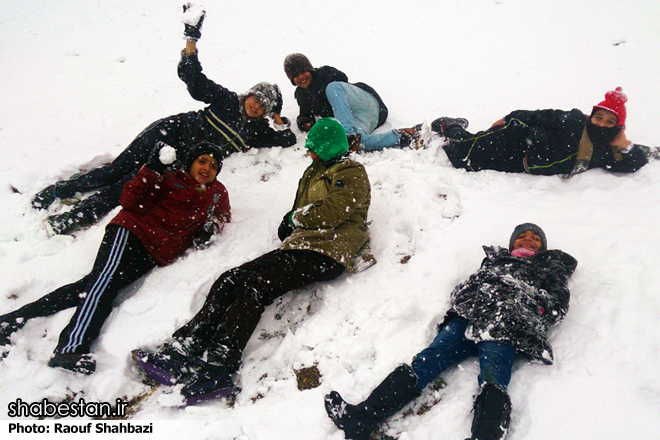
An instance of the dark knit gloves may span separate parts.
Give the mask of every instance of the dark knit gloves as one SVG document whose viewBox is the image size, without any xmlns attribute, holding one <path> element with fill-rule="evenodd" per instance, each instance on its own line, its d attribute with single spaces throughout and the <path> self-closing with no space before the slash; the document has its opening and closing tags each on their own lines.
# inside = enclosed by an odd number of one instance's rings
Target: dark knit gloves
<svg viewBox="0 0 660 440">
<path fill-rule="evenodd" d="M 293 223 L 292 217 L 294 213 L 293 209 L 286 214 L 285 214 L 281 223 L 278 229 L 278 236 L 281 241 L 283 241 L 292 234 L 296 227 Z"/>
<path fill-rule="evenodd" d="M 185 25 L 184 34 L 184 39 L 190 41 L 197 42 L 201 36 L 201 30 L 206 12 L 203 8 L 203 6 L 191 3 L 187 3 L 183 5 L 183 12 L 182 21 Z"/>
<path fill-rule="evenodd" d="M 209 246 L 211 241 L 213 237 L 220 229 L 218 224 L 213 218 L 209 218 L 202 227 L 199 228 L 195 233 L 193 239 L 193 248 L 196 250 L 200 250 L 205 249 Z"/>
<path fill-rule="evenodd" d="M 163 175 L 172 170 L 172 165 L 176 159 L 176 153 L 173 147 L 170 146 L 159 140 L 151 154 L 151 155 L 146 164 L 147 168 L 151 169 L 159 174 Z"/>
</svg>

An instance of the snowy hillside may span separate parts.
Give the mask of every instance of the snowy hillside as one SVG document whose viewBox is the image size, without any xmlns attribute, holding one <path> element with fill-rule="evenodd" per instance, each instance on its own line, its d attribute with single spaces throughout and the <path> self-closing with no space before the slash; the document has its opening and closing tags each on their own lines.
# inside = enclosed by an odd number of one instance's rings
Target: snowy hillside
<svg viewBox="0 0 660 440">
<path fill-rule="evenodd" d="M 456 170 L 449 163 L 437 137 L 426 150 L 396 150 L 356 155 L 368 171 L 372 186 L 371 243 L 379 264 L 363 272 L 287 295 L 267 310 L 246 350 L 240 382 L 243 389 L 232 408 L 224 400 L 184 409 L 176 407 L 176 391 L 143 385 L 129 356 L 132 348 L 157 346 L 198 311 L 212 283 L 222 272 L 278 247 L 277 226 L 292 204 L 299 177 L 310 161 L 304 150 L 304 136 L 298 132 L 296 147 L 253 150 L 227 158 L 219 178 L 228 188 L 234 219 L 210 249 L 190 253 L 169 267 L 155 269 L 137 289 L 130 289 L 108 320 L 94 351 L 98 356 L 98 373 L 84 378 L 45 366 L 73 310 L 33 321 L 13 336 L 14 345 L 0 365 L 0 428 L 7 432 L 9 402 L 59 401 L 71 396 L 101 402 L 144 397 L 132 417 L 136 421 L 154 421 L 155 439 L 340 440 L 344 437 L 324 414 L 323 395 L 335 388 L 350 402 L 361 401 L 398 363 L 407 362 L 433 339 L 435 325 L 447 309 L 451 288 L 480 267 L 484 244 L 505 245 L 514 226 L 527 220 L 540 224 L 548 234 L 549 246 L 572 254 L 580 263 L 570 283 L 572 296 L 568 317 L 552 334 L 556 365 L 517 364 L 509 390 L 514 408 L 511 439 L 660 439 L 660 161 L 652 162 L 633 175 L 615 175 L 594 169 L 565 182 L 559 178 Z M 345 71 L 351 81 L 365 81 L 378 91 L 391 111 L 383 130 L 431 121 L 440 116 L 464 116 L 476 132 L 515 109 L 578 108 L 587 112 L 617 85 L 629 96 L 627 134 L 634 143 L 659 146 L 660 1 L 652 0 L 616 1 L 453 0 L 232 2 L 209 0 L 199 51 L 205 73 L 216 82 L 241 93 L 259 81 L 278 82 L 286 99 L 283 114 L 294 119 L 298 110 L 281 63 L 289 52 L 304 52 L 316 66 L 327 64 Z M 42 221 L 48 213 L 31 209 L 30 197 L 48 184 L 117 156 L 146 125 L 164 116 L 200 108 L 177 77 L 176 68 L 183 45 L 180 1 L 90 1 L 3 0 L 0 6 L 0 250 L 0 315 L 88 274 L 110 215 L 100 224 L 71 236 L 47 237 Z M 392 423 L 401 440 L 462 439 L 468 436 L 478 365 L 474 359 L 442 375 L 447 385 L 434 396 L 442 400 L 425 413 Z M 323 376 L 319 387 L 299 392 L 295 371 L 316 365 Z"/>
</svg>

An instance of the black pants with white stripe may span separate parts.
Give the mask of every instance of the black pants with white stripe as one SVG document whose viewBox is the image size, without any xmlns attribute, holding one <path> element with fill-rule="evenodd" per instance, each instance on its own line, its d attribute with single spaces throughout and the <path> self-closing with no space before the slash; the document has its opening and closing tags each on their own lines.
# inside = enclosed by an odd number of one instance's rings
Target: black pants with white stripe
<svg viewBox="0 0 660 440">
<path fill-rule="evenodd" d="M 157 263 L 135 235 L 124 228 L 111 224 L 107 228 L 92 270 L 88 275 L 76 282 L 59 288 L 36 301 L 25 306 L 12 313 L 26 321 L 32 318 L 52 315 L 60 311 L 73 307 L 78 307 L 71 320 L 60 335 L 55 353 L 89 353 L 91 344 L 97 339 L 104 322 L 112 311 L 112 304 L 120 290 L 137 280 L 151 270 Z"/>
</svg>

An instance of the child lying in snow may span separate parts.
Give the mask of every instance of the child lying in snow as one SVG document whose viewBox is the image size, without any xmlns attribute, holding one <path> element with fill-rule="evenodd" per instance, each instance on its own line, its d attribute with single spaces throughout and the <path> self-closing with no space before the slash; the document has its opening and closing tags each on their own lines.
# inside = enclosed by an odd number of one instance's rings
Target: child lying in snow
<svg viewBox="0 0 660 440">
<path fill-rule="evenodd" d="M 90 347 L 98 336 L 102 326 L 112 309 L 112 303 L 121 289 L 141 278 L 157 265 L 167 265 L 191 246 L 202 247 L 230 220 L 230 208 L 227 190 L 216 178 L 220 168 L 222 153 L 218 147 L 208 142 L 194 146 L 182 164 L 184 171 L 176 171 L 161 175 L 166 168 L 162 161 L 174 152 L 171 147 L 159 145 L 154 151 L 149 162 L 142 167 L 137 176 L 126 184 L 121 196 L 122 209 L 108 226 L 91 272 L 79 281 L 59 288 L 36 301 L 0 317 L 0 345 L 10 344 L 10 335 L 24 326 L 29 319 L 42 316 L 48 316 L 74 306 L 77 310 L 61 334 L 53 356 L 47 365 L 85 374 L 92 374 L 96 367 L 95 359 L 90 353 Z"/>
<path fill-rule="evenodd" d="M 185 158 L 192 147 L 202 141 L 217 144 L 223 154 L 215 158 L 220 162 L 229 154 L 250 149 L 278 146 L 287 147 L 296 144 L 296 136 L 290 129 L 288 119 L 279 116 L 283 103 L 279 87 L 265 82 L 258 83 L 243 94 L 238 94 L 209 79 L 202 71 L 196 43 L 201 35 L 201 28 L 205 14 L 201 6 L 188 4 L 184 6 L 183 21 L 185 25 L 184 37 L 187 41 L 181 56 L 178 71 L 192 98 L 208 104 L 203 110 L 186 112 L 166 117 L 152 123 L 139 134 L 118 157 L 108 164 L 57 182 L 38 192 L 31 201 L 34 209 L 47 209 L 55 200 L 73 198 L 79 193 L 96 192 L 78 203 L 69 211 L 48 217 L 47 221 L 55 234 L 69 234 L 78 228 L 93 225 L 118 205 L 124 183 L 132 179 L 148 158 L 155 145 L 160 141 L 175 148 L 180 158 Z M 273 119 L 276 128 L 270 127 L 268 116 Z"/>
<path fill-rule="evenodd" d="M 547 175 L 562 174 L 569 177 L 592 168 L 602 168 L 614 172 L 626 173 L 635 172 L 648 162 L 647 156 L 658 153 L 648 147 L 632 144 L 625 135 L 626 107 L 627 98 L 620 87 L 607 93 L 604 101 L 594 106 L 589 117 L 577 108 L 570 111 L 554 110 L 517 110 L 496 122 L 487 130 L 474 134 L 467 132 L 468 121 L 461 118 L 438 118 L 432 124 L 432 130 L 445 137 L 448 141 L 444 148 L 453 166 L 471 171 L 490 170 Z"/>
<path fill-rule="evenodd" d="M 347 404 L 336 390 L 326 396 L 325 403 L 328 414 L 338 428 L 344 431 L 346 439 L 367 440 L 372 432 L 380 423 L 400 410 L 416 397 L 444 370 L 470 356 L 478 356 L 481 370 L 479 377 L 480 391 L 475 402 L 471 439 L 476 440 L 501 440 L 506 433 L 510 422 L 511 402 L 506 391 L 510 380 L 515 355 L 520 354 L 547 364 L 553 363 L 552 349 L 547 339 L 547 331 L 563 319 L 568 309 L 569 301 L 568 279 L 578 263 L 573 257 L 559 250 L 547 250 L 546 236 L 540 227 L 530 222 L 516 227 L 510 239 L 508 250 L 500 247 L 484 247 L 486 257 L 478 271 L 454 289 L 451 296 L 451 308 L 440 326 L 440 331 L 429 346 L 414 357 L 411 365 L 401 365 L 388 375 L 366 400 L 356 405 Z"/>
</svg>

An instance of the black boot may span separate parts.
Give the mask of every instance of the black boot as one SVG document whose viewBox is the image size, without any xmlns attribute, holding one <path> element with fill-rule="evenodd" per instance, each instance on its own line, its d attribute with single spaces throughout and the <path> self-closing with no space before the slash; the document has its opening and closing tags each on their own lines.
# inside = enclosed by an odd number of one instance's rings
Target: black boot
<svg viewBox="0 0 660 440">
<path fill-rule="evenodd" d="M 413 149 L 420 149 L 425 148 L 425 141 L 422 137 L 423 124 L 418 124 L 413 127 L 404 129 L 397 130 L 401 136 L 399 141 L 399 145 L 403 148 L 409 147 Z"/>
<path fill-rule="evenodd" d="M 7 314 L 0 317 L 0 346 L 8 345 L 12 342 L 10 340 L 12 334 L 21 328 L 27 323 L 27 319 L 18 315 L 15 311 Z"/>
<path fill-rule="evenodd" d="M 154 353 L 139 349 L 132 350 L 131 354 L 133 359 L 147 376 L 153 380 L 163 385 L 172 386 L 181 383 L 185 383 L 191 377 L 190 368 L 193 361 L 183 349 L 177 343 L 173 344 L 166 344 Z"/>
<path fill-rule="evenodd" d="M 474 410 L 474 417 L 472 425 L 472 440 L 499 440 L 503 439 L 508 430 L 511 418 L 511 402 L 509 397 L 505 390 L 498 385 L 486 381 L 475 401 Z"/>
<path fill-rule="evenodd" d="M 111 210 L 115 207 L 107 203 L 95 194 L 82 201 L 73 207 L 70 211 L 52 215 L 46 218 L 45 223 L 49 236 L 70 234 L 76 231 L 90 226 L 96 223 Z"/>
<path fill-rule="evenodd" d="M 74 199 L 80 188 L 75 184 L 74 175 L 71 179 L 64 181 L 60 181 L 48 186 L 36 194 L 32 200 L 32 205 L 34 209 L 46 209 L 58 199 L 64 200 L 69 199 Z"/>
<path fill-rule="evenodd" d="M 55 353 L 48 363 L 48 366 L 52 368 L 60 368 L 72 372 L 86 375 L 90 375 L 94 373 L 96 369 L 96 362 L 92 354 L 86 353 Z"/>
<path fill-rule="evenodd" d="M 336 390 L 325 396 L 325 406 L 328 414 L 338 428 L 344 431 L 346 439 L 355 440 L 367 440 L 379 424 L 400 410 L 422 392 L 415 387 L 419 379 L 410 366 L 402 364 L 391 373 L 376 387 L 365 401 L 357 405 L 351 405 L 345 402 Z"/>
<path fill-rule="evenodd" d="M 448 135 L 453 128 L 457 128 L 466 129 L 469 124 L 467 119 L 463 118 L 458 118 L 442 117 L 437 119 L 432 122 L 431 127 L 432 131 L 436 132 L 445 137 L 452 137 Z"/>
<path fill-rule="evenodd" d="M 347 138 L 349 147 L 349 151 L 358 151 L 360 147 L 361 143 L 361 134 L 357 133 L 349 133 L 348 135 L 347 133 Z"/>
<path fill-rule="evenodd" d="M 32 200 L 32 205 L 34 209 L 47 209 L 58 197 L 56 193 L 56 185 L 50 185 L 36 194 Z"/>
<path fill-rule="evenodd" d="M 190 378 L 180 392 L 186 400 L 186 405 L 194 405 L 200 402 L 229 396 L 237 392 L 232 376 L 236 371 L 223 365 L 214 365 L 197 359 L 194 365 Z"/>
</svg>

